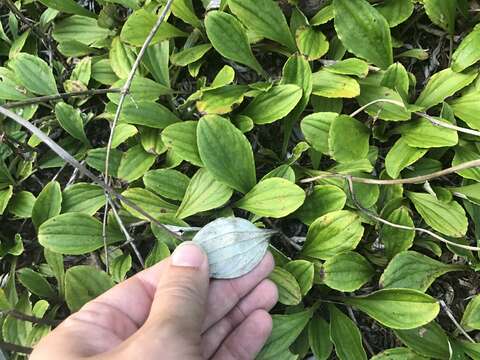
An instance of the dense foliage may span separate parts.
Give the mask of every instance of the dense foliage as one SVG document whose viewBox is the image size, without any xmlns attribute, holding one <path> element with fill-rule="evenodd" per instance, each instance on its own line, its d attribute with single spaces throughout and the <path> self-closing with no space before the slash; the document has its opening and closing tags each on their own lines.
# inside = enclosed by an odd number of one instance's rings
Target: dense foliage
<svg viewBox="0 0 480 360">
<path fill-rule="evenodd" d="M 273 311 L 274 332 L 258 359 L 351 359 L 480 359 L 480 259 L 480 81 L 477 63 L 480 59 L 479 4 L 473 0 L 222 0 L 174 0 L 172 4 L 159 0 L 2 0 L 0 10 L 0 222 L 0 358 L 21 358 L 55 323 L 113 285 L 168 256 L 175 246 L 215 219 L 233 216 L 247 219 L 259 227 L 275 230 L 269 246 L 277 264 L 271 278 L 279 288 L 279 303 Z M 152 39 L 146 39 L 163 13 L 167 15 Z M 144 53 L 139 49 L 150 40 Z"/>
</svg>

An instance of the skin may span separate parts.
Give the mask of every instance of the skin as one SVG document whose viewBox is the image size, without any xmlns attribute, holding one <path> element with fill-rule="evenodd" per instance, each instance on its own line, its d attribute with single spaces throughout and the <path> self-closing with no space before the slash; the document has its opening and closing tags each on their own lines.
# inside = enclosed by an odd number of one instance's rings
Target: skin
<svg viewBox="0 0 480 360">
<path fill-rule="evenodd" d="M 250 273 L 238 279 L 208 281 L 208 261 L 202 250 L 192 243 L 183 243 L 169 258 L 125 281 L 83 306 L 81 310 L 71 315 L 37 345 L 31 356 L 30 360 L 131 359 L 193 360 L 210 359 L 220 360 L 241 359 L 254 359 L 265 343 L 271 331 L 272 321 L 268 312 L 277 301 L 277 288 L 267 277 L 275 265 L 271 254 L 267 254 L 260 264 Z"/>
</svg>

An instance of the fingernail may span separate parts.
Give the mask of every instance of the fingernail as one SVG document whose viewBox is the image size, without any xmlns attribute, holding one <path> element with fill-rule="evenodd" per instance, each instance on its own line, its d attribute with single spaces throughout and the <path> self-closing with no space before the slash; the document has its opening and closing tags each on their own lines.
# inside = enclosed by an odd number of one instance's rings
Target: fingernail
<svg viewBox="0 0 480 360">
<path fill-rule="evenodd" d="M 184 267 L 189 267 L 198 268 L 202 265 L 205 260 L 205 255 L 202 249 L 196 245 L 191 242 L 187 242 L 178 246 L 175 250 L 171 257 L 171 263 L 173 266 Z"/>
</svg>

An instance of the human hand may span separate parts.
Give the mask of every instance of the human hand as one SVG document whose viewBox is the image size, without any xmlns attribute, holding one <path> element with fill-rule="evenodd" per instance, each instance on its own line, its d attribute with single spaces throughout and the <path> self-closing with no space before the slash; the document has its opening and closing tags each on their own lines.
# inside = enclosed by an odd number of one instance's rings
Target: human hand
<svg viewBox="0 0 480 360">
<path fill-rule="evenodd" d="M 201 249 L 192 243 L 185 243 L 178 247 L 171 257 L 140 273 L 120 284 L 83 306 L 81 310 L 71 315 L 37 345 L 31 356 L 30 360 L 73 360 L 89 358 L 94 359 L 143 359 L 181 360 L 214 359 L 218 360 L 241 359 L 253 359 L 263 346 L 271 331 L 271 318 L 268 312 L 277 301 L 277 288 L 267 277 L 274 267 L 273 257 L 268 253 L 262 261 L 252 272 L 238 279 L 209 281 L 207 258 Z"/>
</svg>

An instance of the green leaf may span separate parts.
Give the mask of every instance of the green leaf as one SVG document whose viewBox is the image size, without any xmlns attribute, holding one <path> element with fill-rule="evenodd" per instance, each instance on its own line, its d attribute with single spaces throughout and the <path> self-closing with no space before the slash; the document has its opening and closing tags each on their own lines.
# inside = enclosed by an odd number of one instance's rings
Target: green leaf
<svg viewBox="0 0 480 360">
<path fill-rule="evenodd" d="M 144 9 L 139 9 L 129 16 L 122 29 L 120 36 L 123 42 L 139 47 L 142 46 L 157 21 L 157 15 L 151 13 Z M 163 22 L 150 43 L 152 45 L 165 40 L 178 37 L 186 37 L 189 35 L 174 26 L 166 22 Z"/>
<path fill-rule="evenodd" d="M 302 299 L 302 295 L 300 287 L 295 277 L 288 271 L 284 269 L 276 266 L 269 276 L 269 279 L 274 282 L 277 287 L 278 291 L 278 301 L 282 304 L 291 306 L 294 305 L 298 305 Z"/>
<path fill-rule="evenodd" d="M 56 117 L 62 128 L 70 134 L 74 138 L 88 144 L 89 142 L 87 139 L 83 126 L 84 126 L 80 111 L 69 105 L 63 102 L 58 102 L 55 107 L 55 113 Z"/>
<path fill-rule="evenodd" d="M 436 73 L 431 77 L 416 101 L 415 105 L 427 109 L 440 103 L 471 83 L 477 78 L 478 74 L 476 71 L 472 71 L 465 73 L 459 73 L 455 72 L 450 68 L 448 68 Z"/>
<path fill-rule="evenodd" d="M 478 116 L 480 109 L 480 91 L 474 91 L 466 94 L 456 99 L 449 104 L 454 112 L 455 116 L 459 118 L 464 121 L 467 125 L 473 129 L 480 130 L 480 119 Z"/>
<path fill-rule="evenodd" d="M 480 158 L 480 155 L 478 151 L 476 151 L 475 147 L 457 146 L 455 149 L 455 155 L 452 161 L 452 166 L 456 166 L 467 162 L 476 160 Z M 475 168 L 468 169 L 459 171 L 456 173 L 465 178 L 474 180 L 480 183 L 480 166 Z"/>
<path fill-rule="evenodd" d="M 182 67 L 186 66 L 201 59 L 213 46 L 210 44 L 204 44 L 198 45 L 193 47 L 187 48 L 179 52 L 172 55 L 171 60 L 172 64 Z"/>
<path fill-rule="evenodd" d="M 111 67 L 115 74 L 121 79 L 127 78 L 129 75 L 135 61 L 136 55 L 132 48 L 128 47 L 122 42 L 118 36 L 112 40 L 111 49 L 110 47 L 109 56 Z"/>
<path fill-rule="evenodd" d="M 62 194 L 59 182 L 54 181 L 47 184 L 42 190 L 38 196 L 36 201 L 32 210 L 32 221 L 37 229 L 41 225 L 47 220 L 60 214 L 62 201 Z"/>
<path fill-rule="evenodd" d="M 217 114 L 219 115 L 231 112 L 234 106 L 239 104 L 244 101 L 245 94 L 248 89 L 248 87 L 240 85 L 226 85 L 218 88 L 203 90 L 201 99 L 196 104 L 198 110 L 203 114 Z"/>
<path fill-rule="evenodd" d="M 455 24 L 457 4 L 457 0 L 424 0 L 423 3 L 424 3 L 425 11 L 432 22 L 446 31 L 450 34 L 453 34 L 455 31 Z"/>
<path fill-rule="evenodd" d="M 78 311 L 83 305 L 100 295 L 114 286 L 113 280 L 104 272 L 92 266 L 82 265 L 79 266 L 75 266 L 67 270 L 65 277 L 65 293 L 67 305 L 72 312 Z"/>
<path fill-rule="evenodd" d="M 443 329 L 435 322 L 428 323 L 428 325 L 409 330 L 395 330 L 395 333 L 400 340 L 408 347 L 419 354 L 429 358 L 450 360 L 450 347 L 449 340 Z"/>
<path fill-rule="evenodd" d="M 120 163 L 117 173 L 118 177 L 128 182 L 131 182 L 138 179 L 144 175 L 146 171 L 148 171 L 155 162 L 156 156 L 146 152 L 141 145 L 136 145 L 123 154 Z"/>
<path fill-rule="evenodd" d="M 459 194 L 464 197 L 465 197 L 474 202 L 479 203 L 480 203 L 480 183 L 475 183 L 475 184 L 463 186 L 461 187 L 456 187 L 448 188 L 449 190 L 455 194 Z"/>
<path fill-rule="evenodd" d="M 310 347 L 314 355 L 316 360 L 328 360 L 333 350 L 333 345 L 330 339 L 330 326 L 326 320 L 321 317 L 316 315 L 310 321 L 308 327 L 308 338 Z"/>
<path fill-rule="evenodd" d="M 381 85 L 386 87 L 397 91 L 401 95 L 403 99 L 408 99 L 408 95 L 410 84 L 410 80 L 408 72 L 402 64 L 398 62 L 396 62 L 389 67 L 385 72 L 381 81 Z"/>
<path fill-rule="evenodd" d="M 414 8 L 414 4 L 412 0 L 387 0 L 375 8 L 380 12 L 380 14 L 384 16 L 388 22 L 390 27 L 394 27 L 402 23 L 408 19 L 412 15 Z"/>
<path fill-rule="evenodd" d="M 42 224 L 38 231 L 38 240 L 41 245 L 51 251 L 62 254 L 71 255 L 82 255 L 104 247 L 104 240 L 102 234 L 102 223 L 93 217 L 80 213 L 68 213 L 53 217 Z M 119 230 L 109 228 L 107 234 L 107 245 L 125 240 L 123 236 Z"/>
<path fill-rule="evenodd" d="M 362 336 L 357 326 L 349 317 L 339 310 L 333 305 L 329 304 L 328 307 L 330 315 L 330 337 L 335 346 L 335 352 L 340 360 L 366 360 L 367 356 L 362 345 Z"/>
<path fill-rule="evenodd" d="M 195 13 L 194 7 L 191 0 L 177 0 L 172 3 L 172 11 L 175 16 L 176 17 L 181 19 L 185 22 L 197 28 L 202 28 L 202 23 Z"/>
<path fill-rule="evenodd" d="M 374 274 L 374 269 L 367 259 L 355 252 L 350 251 L 345 253 L 335 255 L 327 260 L 323 265 L 323 282 L 329 287 L 336 290 L 344 292 L 352 292 L 357 290 L 367 283 Z"/>
<path fill-rule="evenodd" d="M 336 74 L 345 75 L 353 75 L 361 78 L 365 78 L 369 71 L 369 67 L 368 63 L 360 59 L 354 58 L 351 58 L 335 62 L 330 65 L 325 66 L 325 70 L 329 71 Z"/>
<path fill-rule="evenodd" d="M 170 87 L 169 61 L 170 53 L 170 49 L 169 40 L 165 40 L 165 41 L 149 46 L 146 51 L 143 63 L 151 74 L 155 81 L 164 86 Z"/>
<path fill-rule="evenodd" d="M 377 117 L 382 120 L 395 121 L 403 121 L 410 120 L 412 114 L 403 105 L 404 103 L 402 98 L 398 92 L 383 86 L 374 85 L 370 85 L 363 83 L 361 86 L 361 94 L 356 98 L 361 106 L 370 105 L 365 110 L 369 115 Z M 384 102 L 379 100 L 386 100 L 391 102 Z M 378 101 L 377 103 L 371 104 L 373 101 Z M 390 101 L 396 102 L 394 104 Z"/>
<path fill-rule="evenodd" d="M 29 268 L 23 268 L 17 271 L 18 279 L 22 285 L 26 288 L 32 293 L 42 298 L 56 299 L 56 293 L 52 287 L 44 277 L 37 272 Z"/>
<path fill-rule="evenodd" d="M 309 257 L 320 259 L 327 259 L 337 254 L 347 251 L 355 249 L 363 235 L 364 229 L 361 223 L 359 215 L 350 211 L 341 210 L 326 214 L 314 221 L 309 228 L 306 241 L 302 251 L 302 255 Z"/>
<path fill-rule="evenodd" d="M 385 247 L 385 255 L 390 259 L 397 254 L 410 248 L 413 244 L 415 236 L 415 231 L 395 228 L 385 224 L 380 228 L 380 238 Z M 403 206 L 391 212 L 386 218 L 386 220 L 394 224 L 413 228 L 414 224 L 409 212 L 409 210 Z"/>
<path fill-rule="evenodd" d="M 57 281 L 58 287 L 58 291 L 61 297 L 65 296 L 64 295 L 64 277 L 65 273 L 64 264 L 64 259 L 62 255 L 57 253 L 52 252 L 48 249 L 44 248 L 43 254 L 46 261 Z"/>
<path fill-rule="evenodd" d="M 114 135 L 112 139 L 112 148 L 116 148 L 120 145 L 127 141 L 130 138 L 138 134 L 138 130 L 135 126 L 127 124 L 122 123 L 118 123 L 115 129 Z M 156 130 L 151 130 L 154 131 Z"/>
<path fill-rule="evenodd" d="M 0 190 L 0 215 L 3 215 L 13 195 L 13 186 L 9 186 L 8 188 L 4 190 Z"/>
<path fill-rule="evenodd" d="M 279 178 L 271 178 L 261 181 L 256 185 L 240 200 L 234 206 L 249 211 L 258 216 L 278 218 L 284 217 L 298 209 L 303 203 L 305 199 L 305 192 L 298 186 L 285 179 Z"/>
<path fill-rule="evenodd" d="M 331 155 L 337 162 L 349 162 L 363 159 L 367 157 L 369 150 L 369 144 L 370 132 L 366 126 L 358 120 L 346 115 L 340 115 L 334 119 L 329 130 L 329 146 Z M 348 137 L 344 135 L 348 133 Z"/>
<path fill-rule="evenodd" d="M 299 50 L 301 54 L 305 55 L 309 61 L 311 61 L 319 59 L 327 53 L 329 49 L 329 44 L 327 39 L 325 35 L 321 32 L 316 30 L 313 27 L 307 26 L 299 28 L 296 32 L 296 42 Z"/>
<path fill-rule="evenodd" d="M 196 166 L 203 166 L 202 158 L 200 158 L 199 150 L 197 146 L 197 129 L 198 121 L 184 121 L 182 122 L 176 123 L 169 126 L 162 132 L 162 139 L 166 146 L 174 150 L 175 154 Z"/>
<path fill-rule="evenodd" d="M 182 219 L 201 212 L 217 208 L 225 204 L 230 198 L 233 192 L 231 188 L 216 180 L 208 170 L 204 168 L 198 170 L 196 174 L 192 178 L 187 188 L 181 204 L 177 211 L 176 216 L 180 219 Z"/>
<path fill-rule="evenodd" d="M 337 186 L 331 185 L 318 185 L 314 187 L 312 192 L 308 194 L 304 203 L 299 210 L 295 213 L 295 217 L 299 218 L 304 223 L 308 225 L 312 223 L 318 218 L 330 212 L 341 210 L 344 208 L 347 198 L 345 192 Z"/>
<path fill-rule="evenodd" d="M 465 270 L 465 267 L 460 265 L 449 265 L 432 259 L 422 254 L 412 251 L 405 251 L 398 254 L 393 258 L 384 271 L 380 280 L 380 285 L 386 288 L 406 288 L 418 290 L 424 292 L 428 289 L 435 279 L 449 272 Z"/>
<path fill-rule="evenodd" d="M 401 171 L 414 163 L 424 156 L 427 152 L 427 149 L 423 149 L 414 147 L 408 145 L 406 139 L 401 136 L 389 151 L 385 159 L 385 167 L 386 171 L 391 178 L 395 179 L 399 177 Z"/>
<path fill-rule="evenodd" d="M 97 148 L 89 151 L 87 156 L 86 163 L 91 167 L 102 173 L 105 172 L 106 148 Z M 109 174 L 117 178 L 118 169 L 122 156 L 122 152 L 116 149 L 111 149 L 110 154 Z"/>
<path fill-rule="evenodd" d="M 99 26 L 96 19 L 83 16 L 75 15 L 68 17 L 61 21 L 56 23 L 52 36 L 57 42 L 65 44 L 69 42 L 74 41 L 84 45 L 91 45 L 95 43 L 100 43 L 113 34 L 114 33 L 110 30 Z"/>
<path fill-rule="evenodd" d="M 228 120 L 216 115 L 207 115 L 200 119 L 198 127 L 197 136 L 198 147 L 201 159 L 207 169 L 209 170 L 216 180 L 225 184 L 242 193 L 247 193 L 256 183 L 255 167 L 252 149 L 250 144 L 245 136 Z"/>
<path fill-rule="evenodd" d="M 273 330 L 262 351 L 256 357 L 257 360 L 276 360 L 287 351 L 306 326 L 313 314 L 311 310 L 304 311 L 286 315 L 272 315 L 273 323 Z"/>
<path fill-rule="evenodd" d="M 183 199 L 190 180 L 187 176 L 177 170 L 167 169 L 150 170 L 143 176 L 143 181 L 147 189 L 151 190 L 161 196 L 174 200 L 181 200 Z"/>
<path fill-rule="evenodd" d="M 116 257 L 111 261 L 110 266 L 110 272 L 112 277 L 115 282 L 122 282 L 126 278 L 127 272 L 131 269 L 132 265 L 132 259 L 130 254 L 123 254 Z"/>
<path fill-rule="evenodd" d="M 36 200 L 35 196 L 31 193 L 27 191 L 21 191 L 16 193 L 15 193 L 9 203 L 8 207 L 8 211 L 13 214 L 18 218 L 22 218 L 26 219 L 31 217 L 34 204 Z M 8 189 L 7 192 L 8 195 Z"/>
<path fill-rule="evenodd" d="M 390 328 L 397 329 L 412 329 L 429 323 L 438 315 L 440 308 L 437 300 L 428 295 L 422 293 L 418 291 L 409 289 L 383 289 L 365 296 L 353 297 L 341 299 L 346 303 L 353 306 L 364 312 L 382 324 Z"/>
<path fill-rule="evenodd" d="M 25 53 L 19 53 L 14 59 L 9 62 L 9 65 L 15 73 L 16 78 L 20 83 L 23 86 L 34 94 L 43 95 L 53 95 L 58 94 L 56 83 L 53 75 L 52 70 L 46 62 L 38 57 Z"/>
<path fill-rule="evenodd" d="M 92 216 L 104 205 L 106 200 L 104 191 L 100 186 L 87 183 L 76 183 L 66 188 L 63 192 L 62 213 L 75 212 L 80 212 Z"/>
<path fill-rule="evenodd" d="M 307 116 L 302 120 L 300 126 L 305 138 L 310 145 L 316 150 L 324 154 L 329 154 L 329 147 L 328 143 L 330 127 L 332 122 L 338 117 L 339 113 L 329 112 L 317 112 L 319 113 L 314 113 Z"/>
<path fill-rule="evenodd" d="M 309 292 L 313 285 L 314 273 L 314 264 L 306 260 L 295 260 L 289 262 L 285 265 L 285 269 L 295 277 L 300 287 L 301 293 L 303 297 Z"/>
<path fill-rule="evenodd" d="M 455 237 L 461 237 L 466 234 L 468 226 L 468 221 L 464 210 L 461 205 L 454 201 L 445 202 L 437 199 L 430 194 L 409 192 L 407 194 L 408 198 L 412 201 L 416 209 L 428 225 L 432 227 L 435 230 L 445 235 Z M 448 222 L 444 220 L 448 218 Z"/>
<path fill-rule="evenodd" d="M 172 214 L 176 212 L 177 206 L 170 203 L 164 200 L 158 196 L 151 192 L 145 189 L 141 188 L 130 188 L 122 193 L 123 197 L 132 202 L 146 212 L 155 218 L 160 219 L 165 215 Z M 134 209 L 123 203 L 122 203 L 126 210 L 130 212 L 134 216 L 140 219 L 148 220 L 146 217 Z"/>
<path fill-rule="evenodd" d="M 384 70 L 393 63 L 392 41 L 388 21 L 374 7 L 364 0 L 334 0 L 335 27 L 338 36 L 346 48 L 352 53 L 359 57 L 363 58 Z"/>
<path fill-rule="evenodd" d="M 458 142 L 458 135 L 456 131 L 443 127 L 434 125 L 430 121 L 423 119 L 414 120 L 400 127 L 400 131 L 405 142 L 408 146 L 427 149 L 430 148 L 446 147 L 455 146 Z M 442 121 L 446 120 L 440 119 Z"/>
<path fill-rule="evenodd" d="M 324 24 L 334 19 L 334 12 L 333 5 L 327 5 L 322 8 L 310 19 L 310 23 L 312 26 L 316 26 Z"/>
<path fill-rule="evenodd" d="M 296 51 L 296 45 L 288 26 L 284 15 L 278 4 L 272 0 L 264 0 L 260 1 L 252 0 L 229 0 L 228 4 L 231 10 L 239 19 L 248 28 L 258 35 L 277 42 L 283 45 L 293 52 Z"/>
<path fill-rule="evenodd" d="M 73 0 L 37 0 L 47 7 L 66 13 L 78 15 L 90 17 L 94 18 L 96 14 L 94 14 L 78 4 Z"/>
<path fill-rule="evenodd" d="M 428 359 L 419 355 L 411 350 L 407 348 L 397 347 L 399 348 L 393 348 L 386 350 L 379 354 L 378 354 L 371 358 L 371 360 L 426 360 Z"/>
<path fill-rule="evenodd" d="M 264 71 L 254 56 L 250 47 L 246 32 L 240 23 L 236 18 L 229 14 L 217 11 L 210 11 L 205 20 L 205 26 L 208 37 L 215 49 L 224 57 L 247 66 L 254 70 L 261 75 Z"/>
<path fill-rule="evenodd" d="M 127 104 L 123 107 L 120 118 L 120 121 L 130 124 L 147 126 L 152 128 L 163 129 L 175 123 L 180 122 L 180 119 L 167 108 L 161 104 L 151 101 L 135 101 L 137 102 Z"/>
<path fill-rule="evenodd" d="M 464 70 L 470 66 L 476 63 L 480 60 L 480 27 L 476 26 L 462 41 L 452 56 L 452 62 L 451 66 L 452 70 L 456 72 L 460 72 Z"/>
<path fill-rule="evenodd" d="M 241 114 L 251 118 L 255 124 L 268 124 L 283 118 L 293 110 L 302 97 L 302 90 L 299 86 L 291 84 L 286 85 L 278 85 L 273 87 L 269 90 L 257 96 L 245 109 Z"/>
<path fill-rule="evenodd" d="M 312 94 L 319 96 L 330 98 L 353 98 L 360 95 L 360 85 L 356 80 L 350 77 L 334 73 L 326 69 L 313 73 L 312 78 L 313 83 Z"/>
<path fill-rule="evenodd" d="M 156 101 L 159 97 L 163 95 L 167 95 L 171 93 L 171 89 L 154 81 L 150 79 L 138 76 L 135 76 L 133 80 L 132 84 L 130 88 L 129 96 L 126 97 L 125 104 L 134 104 L 138 107 L 138 102 L 145 101 Z M 107 96 L 109 100 L 118 105 L 121 95 L 118 93 L 108 93 Z M 125 85 L 126 79 L 122 79 L 115 82 L 112 86 L 112 88 L 121 88 Z"/>
<path fill-rule="evenodd" d="M 480 330 L 480 295 L 477 295 L 471 299 L 468 304 L 465 310 L 461 321 L 461 325 L 468 331 L 475 330 Z"/>
</svg>

